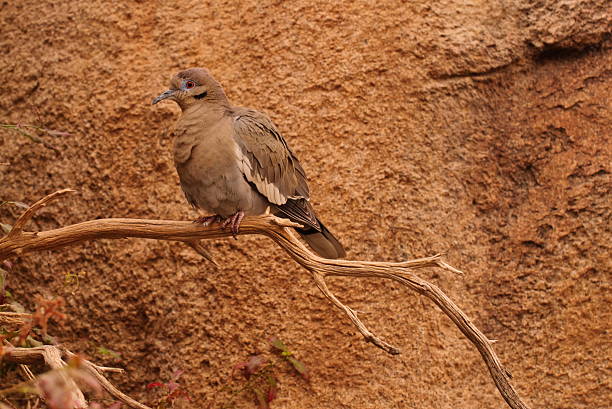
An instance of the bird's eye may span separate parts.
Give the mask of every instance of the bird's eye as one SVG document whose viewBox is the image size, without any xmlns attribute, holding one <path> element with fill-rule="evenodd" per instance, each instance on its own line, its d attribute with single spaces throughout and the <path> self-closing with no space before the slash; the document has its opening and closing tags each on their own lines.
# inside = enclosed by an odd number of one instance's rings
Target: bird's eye
<svg viewBox="0 0 612 409">
<path fill-rule="evenodd" d="M 191 89 L 195 87 L 195 83 L 192 81 L 188 80 L 187 82 L 186 80 L 185 86 L 187 89 Z"/>
</svg>

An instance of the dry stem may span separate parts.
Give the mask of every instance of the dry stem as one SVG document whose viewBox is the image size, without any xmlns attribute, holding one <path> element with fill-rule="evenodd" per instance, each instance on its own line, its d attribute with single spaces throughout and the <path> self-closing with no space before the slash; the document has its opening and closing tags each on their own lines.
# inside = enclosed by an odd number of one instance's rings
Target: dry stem
<svg viewBox="0 0 612 409">
<path fill-rule="evenodd" d="M 397 263 L 324 259 L 314 254 L 301 243 L 290 228 L 297 225 L 287 220 L 266 215 L 258 217 L 246 217 L 241 224 L 240 235 L 251 234 L 260 234 L 270 237 L 290 255 L 293 259 L 310 272 L 317 286 L 332 303 L 345 312 L 367 341 L 372 343 L 390 354 L 399 354 L 398 348 L 382 340 L 366 327 L 351 308 L 342 304 L 328 288 L 326 282 L 326 277 L 337 276 L 391 279 L 429 298 L 444 312 L 479 351 L 500 393 L 512 409 L 528 409 L 510 383 L 510 374 L 502 365 L 492 347 L 492 343 L 439 288 L 415 275 L 412 270 L 429 267 L 436 267 L 455 273 L 462 273 L 443 261 L 439 255 Z M 63 190 L 52 194 L 40 200 L 23 214 L 8 235 L 0 240 L 0 260 L 27 252 L 54 249 L 93 239 L 134 237 L 185 242 L 198 250 L 196 243 L 200 240 L 228 237 L 233 234 L 216 224 L 206 227 L 190 222 L 134 219 L 103 219 L 88 221 L 48 231 L 36 233 L 24 232 L 23 228 L 36 211 L 52 200 L 71 191 Z"/>
</svg>

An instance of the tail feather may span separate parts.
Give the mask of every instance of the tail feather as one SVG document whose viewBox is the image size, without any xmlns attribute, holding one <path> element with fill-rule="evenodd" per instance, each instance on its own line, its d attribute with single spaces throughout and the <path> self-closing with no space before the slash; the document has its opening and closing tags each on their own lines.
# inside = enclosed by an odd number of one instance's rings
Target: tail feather
<svg viewBox="0 0 612 409">
<path fill-rule="evenodd" d="M 346 256 L 346 253 L 343 247 L 333 234 L 319 221 L 321 228 L 320 232 L 313 228 L 303 229 L 295 229 L 306 242 L 316 253 L 322 257 L 332 259 L 342 258 Z"/>
</svg>

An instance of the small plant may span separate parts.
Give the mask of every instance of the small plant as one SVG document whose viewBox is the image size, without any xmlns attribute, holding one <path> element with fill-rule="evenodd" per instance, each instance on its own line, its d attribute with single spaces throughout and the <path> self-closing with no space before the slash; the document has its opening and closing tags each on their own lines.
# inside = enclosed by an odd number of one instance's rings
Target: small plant
<svg viewBox="0 0 612 409">
<path fill-rule="evenodd" d="M 309 372 L 306 367 L 302 362 L 297 360 L 294 356 L 293 352 L 289 351 L 288 347 L 278 338 L 273 338 L 269 341 L 274 350 L 285 360 L 290 364 L 297 374 L 303 378 L 304 380 L 309 381 Z"/>
<path fill-rule="evenodd" d="M 96 350 L 98 354 L 111 358 L 112 360 L 119 361 L 121 358 L 121 354 L 115 351 L 109 349 L 103 346 L 99 346 Z"/>
<path fill-rule="evenodd" d="M 250 393 L 254 398 L 259 408 L 268 409 L 270 403 L 278 396 L 278 380 L 274 371 L 275 365 L 262 355 L 252 355 L 246 361 L 236 364 L 233 369 L 240 372 L 246 381 L 243 388 L 238 390 L 238 394 L 243 393 Z"/>
<path fill-rule="evenodd" d="M 255 354 L 250 356 L 244 361 L 238 363 L 233 366 L 232 374 L 233 382 L 239 384 L 233 388 L 228 384 L 222 389 L 229 392 L 229 398 L 222 407 L 226 409 L 233 408 L 240 397 L 245 396 L 250 396 L 259 409 L 271 409 L 270 405 L 278 396 L 280 380 L 279 379 L 283 372 L 283 362 L 288 363 L 291 371 L 306 381 L 309 381 L 309 373 L 305 365 L 294 357 L 294 353 L 279 339 L 275 337 L 268 342 L 271 347 L 271 354 Z"/>
<path fill-rule="evenodd" d="M 79 395 L 75 393 L 76 383 L 85 386 L 96 396 L 102 396 L 102 387 L 97 380 L 83 369 L 83 359 L 79 354 L 67 361 L 67 366 L 47 372 L 32 381 L 35 388 L 35 393 L 42 397 L 47 404 L 52 409 L 56 409 L 73 408 L 83 404 L 85 402 L 79 402 Z"/>
<path fill-rule="evenodd" d="M 47 332 L 48 328 L 48 324 L 51 319 L 62 322 L 66 319 L 66 315 L 61 312 L 65 304 L 63 297 L 58 297 L 51 299 L 46 299 L 37 295 L 36 300 L 36 308 L 35 312 L 31 314 L 29 320 L 26 320 L 24 324 L 19 331 L 19 337 L 18 344 L 21 345 L 25 342 L 32 330 L 38 326 L 41 330 L 43 339 L 50 339 L 50 338 Z"/>
<path fill-rule="evenodd" d="M 64 299 L 60 297 L 49 299 L 37 296 L 35 311 L 27 314 L 22 306 L 14 301 L 10 304 L 0 305 L 0 374 L 2 382 L 8 377 L 14 381 L 12 386 L 0 388 L 0 409 L 13 409 L 26 406 L 16 405 L 9 399 L 15 396 L 18 402 L 27 401 L 27 407 L 39 407 L 41 401 L 45 403 L 42 407 L 50 409 L 71 409 L 85 407 L 93 409 L 120 409 L 123 404 L 102 395 L 105 388 L 92 373 L 91 364 L 83 356 L 67 352 L 70 357 L 64 365 L 53 364 L 51 370 L 37 375 L 33 374 L 28 365 L 18 365 L 2 359 L 4 355 L 13 353 L 19 346 L 23 350 L 47 344 L 55 345 L 54 339 L 48 334 L 49 321 L 62 321 L 67 317 L 62 311 L 65 304 Z M 25 380 L 20 382 L 16 380 L 18 367 Z M 105 349 L 111 357 L 119 356 L 115 352 Z"/>
<path fill-rule="evenodd" d="M 0 129 L 6 130 L 15 132 L 26 137 L 35 143 L 39 143 L 50 149 L 51 149 L 58 153 L 62 152 L 38 135 L 59 136 L 70 136 L 70 133 L 61 131 L 52 130 L 41 126 L 25 124 L 10 124 L 0 123 Z"/>
<path fill-rule="evenodd" d="M 66 286 L 71 287 L 71 288 L 73 295 L 75 291 L 79 289 L 80 283 L 80 278 L 84 278 L 88 275 L 86 271 L 80 271 L 78 272 L 66 272 L 64 275 L 64 282 Z"/>
<path fill-rule="evenodd" d="M 192 400 L 186 391 L 177 381 L 179 377 L 183 374 L 183 370 L 176 370 L 173 374 L 169 382 L 154 382 L 150 383 L 145 387 L 148 389 L 157 389 L 161 391 L 161 395 L 157 400 L 154 406 L 157 409 L 165 409 L 173 407 L 175 402 L 180 399 L 185 399 L 189 401 Z"/>
<path fill-rule="evenodd" d="M 14 316 L 9 316 L 4 318 L 0 327 L 0 334 L 6 342 L 15 345 L 24 347 L 39 346 L 44 344 L 38 338 L 49 344 L 53 344 L 54 340 L 48 333 L 48 325 L 51 320 L 61 322 L 65 320 L 66 316 L 62 311 L 65 303 L 63 298 L 59 297 L 48 299 L 38 296 L 36 299 L 36 307 L 34 313 L 26 313 L 23 308 L 19 303 L 15 302 L 0 305 L 1 309 L 8 309 L 16 312 Z"/>
</svg>

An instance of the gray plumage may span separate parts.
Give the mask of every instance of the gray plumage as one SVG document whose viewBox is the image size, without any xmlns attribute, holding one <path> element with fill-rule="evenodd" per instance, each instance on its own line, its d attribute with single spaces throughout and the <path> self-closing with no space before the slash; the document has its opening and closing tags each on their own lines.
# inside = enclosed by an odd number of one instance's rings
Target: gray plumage
<svg viewBox="0 0 612 409">
<path fill-rule="evenodd" d="M 221 86 L 204 68 L 194 68 L 177 73 L 171 80 L 170 89 L 155 99 L 153 104 L 165 99 L 171 99 L 178 103 L 183 112 L 174 129 L 175 140 L 174 158 L 181 185 L 187 199 L 191 205 L 224 218 L 230 218 L 242 212 L 246 215 L 261 215 L 270 207 L 273 213 L 301 224 L 306 228 L 297 230 L 307 243 L 320 255 L 327 258 L 337 258 L 346 256 L 341 244 L 318 219 L 309 201 L 309 191 L 305 173 L 299 162 L 270 119 L 263 113 L 250 109 L 231 106 Z"/>
</svg>

